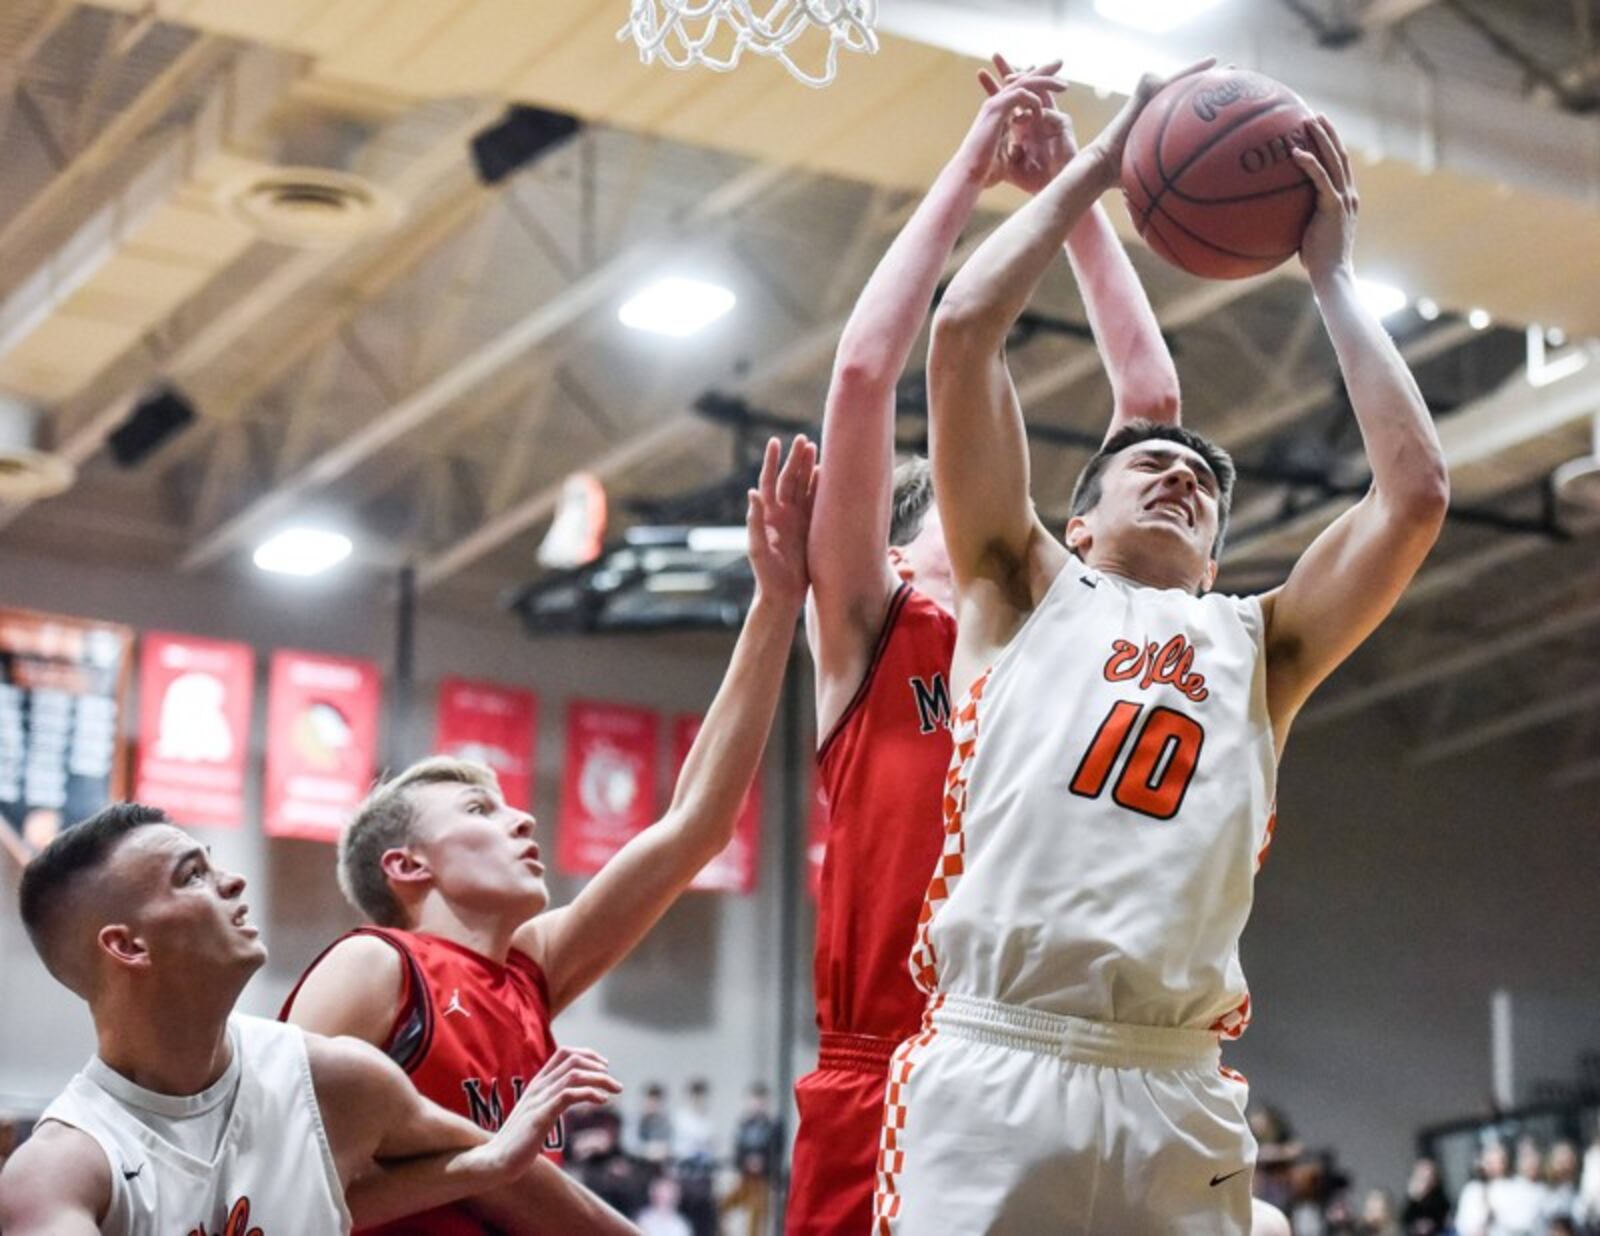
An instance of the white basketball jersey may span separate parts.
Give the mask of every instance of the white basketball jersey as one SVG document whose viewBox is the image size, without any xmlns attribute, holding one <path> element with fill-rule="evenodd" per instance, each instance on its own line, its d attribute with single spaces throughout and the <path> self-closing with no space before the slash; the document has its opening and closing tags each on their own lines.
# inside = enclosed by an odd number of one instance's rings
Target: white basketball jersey
<svg viewBox="0 0 1600 1236">
<path fill-rule="evenodd" d="M 110 1164 L 113 1200 L 100 1230 L 108 1236 L 341 1236 L 351 1230 L 351 1221 L 314 1092 L 303 1032 L 297 1027 L 236 1014 L 227 1026 L 236 1062 L 219 1083 L 200 1096 L 165 1096 L 138 1087 L 94 1058 L 40 1117 L 80 1129 L 98 1141 Z M 213 1120 L 218 1134 L 214 1150 L 199 1150 L 192 1135 L 180 1146 L 157 1130 L 177 1136 L 185 1123 Z M 215 1112 L 218 1099 L 227 1107 Z"/>
<path fill-rule="evenodd" d="M 958 707 L 952 729 L 956 746 L 944 796 L 945 847 L 925 904 L 911 968 L 921 987 L 1101 1021 L 1241 1033 L 1250 1009 L 1236 945 L 1251 908 L 1254 873 L 1270 839 L 1277 762 L 1266 702 L 1262 607 L 1257 600 L 1142 587 L 1071 561 L 1060 571 L 1042 602 Z"/>
</svg>

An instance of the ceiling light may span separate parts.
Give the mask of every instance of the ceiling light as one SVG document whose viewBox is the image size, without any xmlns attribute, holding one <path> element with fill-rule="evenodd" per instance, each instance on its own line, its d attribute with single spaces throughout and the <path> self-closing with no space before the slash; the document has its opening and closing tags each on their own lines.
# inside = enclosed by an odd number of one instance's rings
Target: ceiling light
<svg viewBox="0 0 1600 1236">
<path fill-rule="evenodd" d="M 1487 310 L 1480 307 L 1470 310 L 1467 317 L 1468 323 L 1472 329 L 1480 331 L 1488 328 L 1492 322 L 1492 318 Z"/>
<path fill-rule="evenodd" d="M 730 290 L 715 284 L 681 277 L 668 277 L 648 286 L 622 305 L 618 313 L 619 321 L 632 328 L 678 338 L 691 335 L 727 313 L 734 306 L 736 298 Z"/>
<path fill-rule="evenodd" d="M 1530 325 L 1526 331 L 1527 348 L 1526 375 L 1528 383 L 1535 387 L 1545 387 L 1570 376 L 1587 367 L 1589 360 L 1588 354 L 1580 348 L 1567 349 L 1564 353 L 1552 356 L 1547 349 L 1547 334 L 1539 325 Z"/>
<path fill-rule="evenodd" d="M 1188 23 L 1219 4 L 1221 0 L 1095 0 L 1095 10 L 1099 15 L 1112 21 L 1150 33 L 1162 34 Z"/>
<path fill-rule="evenodd" d="M 1384 319 L 1406 307 L 1409 299 L 1402 290 L 1390 284 L 1364 279 L 1357 279 L 1357 291 L 1364 305 L 1378 318 Z"/>
<path fill-rule="evenodd" d="M 1568 340 L 1566 334 L 1560 327 L 1550 327 L 1545 332 L 1545 339 L 1550 347 L 1559 348 L 1564 346 Z"/>
<path fill-rule="evenodd" d="M 261 544 L 253 555 L 254 564 L 264 571 L 299 576 L 313 576 L 328 570 L 349 556 L 353 547 L 350 539 L 338 533 L 307 527 L 285 529 Z"/>
<path fill-rule="evenodd" d="M 1424 321 L 1435 321 L 1440 315 L 1440 307 L 1437 302 L 1430 298 L 1422 297 L 1417 300 L 1415 307 L 1418 314 Z"/>
</svg>

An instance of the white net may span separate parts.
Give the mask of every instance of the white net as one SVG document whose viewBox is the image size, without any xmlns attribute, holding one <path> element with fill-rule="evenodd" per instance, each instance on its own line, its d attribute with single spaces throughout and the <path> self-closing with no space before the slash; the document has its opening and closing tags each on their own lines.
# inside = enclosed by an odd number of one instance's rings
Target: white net
<svg viewBox="0 0 1600 1236">
<path fill-rule="evenodd" d="M 878 46 L 875 28 L 877 0 L 771 0 L 761 12 L 752 0 L 631 0 L 630 18 L 618 33 L 618 41 L 633 40 L 644 64 L 660 60 L 676 70 L 700 65 L 723 73 L 735 69 L 746 51 L 778 60 L 797 79 L 812 87 L 825 86 L 835 78 L 839 50 L 874 53 Z"/>
</svg>

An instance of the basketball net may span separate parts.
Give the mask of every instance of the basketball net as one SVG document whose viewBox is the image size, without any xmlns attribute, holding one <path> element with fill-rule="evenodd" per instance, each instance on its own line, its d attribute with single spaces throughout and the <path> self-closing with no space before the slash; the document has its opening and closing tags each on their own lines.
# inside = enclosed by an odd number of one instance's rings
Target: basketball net
<svg viewBox="0 0 1600 1236">
<path fill-rule="evenodd" d="M 646 65 L 658 59 L 674 70 L 700 65 L 722 73 L 736 69 L 745 51 L 777 60 L 798 80 L 816 89 L 827 85 L 835 78 L 839 48 L 869 54 L 877 52 L 878 42 L 874 28 L 878 0 L 769 0 L 764 12 L 758 12 L 758 0 L 631 0 L 630 18 L 617 34 L 619 42 L 632 39 Z M 810 71 L 791 56 L 791 48 L 809 35 L 826 35 L 827 47 L 820 71 Z"/>
</svg>

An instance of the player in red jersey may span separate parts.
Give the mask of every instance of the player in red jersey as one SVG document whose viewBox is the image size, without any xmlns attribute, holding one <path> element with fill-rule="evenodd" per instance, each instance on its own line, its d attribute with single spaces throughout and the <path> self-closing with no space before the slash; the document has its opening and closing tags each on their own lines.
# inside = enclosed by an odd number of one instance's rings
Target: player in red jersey
<svg viewBox="0 0 1600 1236">
<path fill-rule="evenodd" d="M 352 1035 L 383 1048 L 406 1069 L 421 1093 L 491 1129 L 554 1048 L 549 1022 L 629 953 L 708 861 L 726 847 L 767 738 L 807 583 L 805 541 L 814 491 L 815 447 L 799 437 L 780 472 L 778 442 L 769 443 L 758 488 L 750 493 L 749 544 L 757 590 L 727 673 L 689 754 L 666 815 L 627 844 L 568 906 L 550 911 L 532 816 L 507 806 L 489 769 L 456 760 L 425 760 L 374 792 L 340 840 L 340 880 L 346 894 L 375 925 L 344 936 L 314 962 L 284 1008 L 285 1018 L 322 1033 Z M 382 1229 L 386 1233 L 540 1232 L 547 1236 L 634 1231 L 633 1227 L 546 1161 L 515 1188 Z"/>
<path fill-rule="evenodd" d="M 1070 123 L 1054 106 L 1059 62 L 1018 74 L 997 56 L 997 75 L 979 74 L 989 96 L 961 146 L 868 280 L 842 336 L 826 406 L 818 498 L 808 547 L 812 585 L 806 631 L 816 666 L 819 780 L 830 814 L 815 950 L 815 991 L 821 1036 L 818 1067 L 795 1088 L 800 1117 L 786 1220 L 789 1236 L 865 1232 L 870 1228 L 887 1067 L 895 1046 L 917 1031 L 925 1003 L 906 966 L 923 896 L 941 845 L 940 800 L 950 758 L 948 673 L 955 640 L 951 571 L 925 460 L 894 467 L 895 386 L 925 321 L 942 271 L 983 190 L 1003 180 L 1031 193 L 1047 185 L 1074 150 Z M 1130 419 L 1176 420 L 1178 379 L 1149 303 L 1105 213 L 1097 208 L 1066 244 L 1115 395 L 1112 432 Z"/>
</svg>

